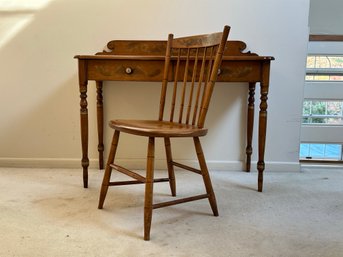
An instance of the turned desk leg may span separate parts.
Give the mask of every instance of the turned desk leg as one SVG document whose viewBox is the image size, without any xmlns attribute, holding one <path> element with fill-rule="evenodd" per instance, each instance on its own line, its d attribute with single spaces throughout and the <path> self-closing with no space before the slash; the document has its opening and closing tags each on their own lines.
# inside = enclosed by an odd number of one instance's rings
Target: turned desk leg
<svg viewBox="0 0 343 257">
<path fill-rule="evenodd" d="M 80 85 L 80 99 L 81 97 L 80 105 L 81 109 L 80 110 L 81 130 L 81 134 L 82 154 L 82 159 L 81 161 L 83 169 L 83 180 L 84 188 L 88 188 L 88 168 L 89 164 L 88 153 L 88 119 L 87 98 L 87 85 L 83 86 Z"/>
<path fill-rule="evenodd" d="M 248 102 L 247 121 L 247 137 L 246 156 L 246 172 L 250 172 L 251 166 L 252 144 L 253 131 L 254 117 L 254 105 L 255 99 L 254 97 L 255 93 L 255 89 L 256 83 L 249 83 L 249 93 Z"/>
<path fill-rule="evenodd" d="M 104 120 L 103 109 L 103 93 L 102 95 L 103 82 L 101 81 L 96 81 L 97 97 L 97 120 L 98 138 L 98 142 L 99 162 L 99 169 L 103 169 L 104 167 L 104 161 L 103 154 L 104 150 L 103 137 L 103 124 Z"/>
<path fill-rule="evenodd" d="M 268 98 L 269 82 L 269 63 L 265 62 L 267 63 L 263 63 L 262 75 L 261 88 L 260 96 L 261 102 L 260 101 L 259 124 L 258 147 L 258 161 L 257 165 L 258 173 L 258 191 L 262 193 L 263 187 L 263 174 L 265 167 L 264 157 L 265 151 L 266 132 L 267 126 L 267 109 L 268 105 L 267 102 Z"/>
<path fill-rule="evenodd" d="M 82 159 L 81 162 L 83 169 L 83 180 L 84 188 L 88 188 L 88 168 L 89 164 L 88 151 L 88 113 L 87 104 L 88 106 L 87 99 L 87 89 L 86 66 L 86 62 L 84 61 L 80 61 L 79 59 L 79 80 L 80 102 L 80 112 L 81 134 L 82 155 Z"/>
</svg>

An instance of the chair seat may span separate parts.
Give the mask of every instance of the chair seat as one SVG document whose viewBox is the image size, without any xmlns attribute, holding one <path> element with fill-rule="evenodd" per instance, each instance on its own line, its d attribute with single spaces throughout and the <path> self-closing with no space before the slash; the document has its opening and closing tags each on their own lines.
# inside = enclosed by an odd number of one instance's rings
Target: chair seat
<svg viewBox="0 0 343 257">
<path fill-rule="evenodd" d="M 208 130 L 205 128 L 200 128 L 196 126 L 192 125 L 182 124 L 175 122 L 162 121 L 154 120 L 111 120 L 109 124 L 113 129 L 124 132 L 137 135 L 151 137 L 197 137 L 206 135 Z"/>
</svg>

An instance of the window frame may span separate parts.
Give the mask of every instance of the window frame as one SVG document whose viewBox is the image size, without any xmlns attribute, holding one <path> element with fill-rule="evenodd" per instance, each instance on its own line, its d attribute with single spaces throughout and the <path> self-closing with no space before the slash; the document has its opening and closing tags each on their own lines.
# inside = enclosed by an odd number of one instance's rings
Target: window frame
<svg viewBox="0 0 343 257">
<path fill-rule="evenodd" d="M 342 130 L 343 124 L 307 123 L 303 124 L 301 119 L 301 136 L 299 147 L 299 158 L 300 162 L 316 162 L 323 163 L 327 162 L 332 163 L 343 163 L 343 135 Z M 338 101 L 343 102 L 343 80 L 331 80 L 327 79 L 323 80 L 317 80 L 307 79 L 306 75 L 313 76 L 324 76 L 331 75 L 343 77 L 343 68 L 306 68 L 304 94 L 304 101 Z M 342 56 L 343 59 L 343 36 L 336 38 L 332 38 L 329 40 L 318 40 L 318 37 L 310 39 L 308 47 L 308 56 Z M 341 145 L 341 154 L 340 159 L 321 158 L 322 156 L 307 159 L 301 155 L 300 149 L 301 145 L 300 144 L 334 144 Z M 327 118 L 331 116 L 312 115 L 312 117 L 318 117 Z M 302 115 L 302 118 L 311 116 L 308 115 Z M 338 118 L 342 118 L 343 115 L 339 115 Z M 334 115 L 335 119 L 338 116 Z"/>
</svg>

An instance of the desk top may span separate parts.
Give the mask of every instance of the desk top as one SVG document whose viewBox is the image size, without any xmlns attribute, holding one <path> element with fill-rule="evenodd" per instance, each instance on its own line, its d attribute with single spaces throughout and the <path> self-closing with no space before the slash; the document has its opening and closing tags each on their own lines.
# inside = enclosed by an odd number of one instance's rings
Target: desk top
<svg viewBox="0 0 343 257">
<path fill-rule="evenodd" d="M 163 73 L 164 57 L 166 49 L 166 41 L 146 40 L 114 40 L 107 43 L 107 49 L 94 55 L 76 55 L 75 58 L 81 63 L 79 68 L 85 80 L 91 80 L 102 81 L 106 80 L 119 81 L 161 81 Z M 262 69 L 266 70 L 269 75 L 269 62 L 275 58 L 268 56 L 260 56 L 249 51 L 245 52 L 246 44 L 241 41 L 228 41 L 223 57 L 221 66 L 218 72 L 218 82 L 258 82 L 262 80 Z M 267 69 L 262 68 L 263 64 L 267 64 Z M 174 77 L 171 72 L 170 78 Z M 182 81 L 183 77 L 178 79 Z"/>
<path fill-rule="evenodd" d="M 74 58 L 85 60 L 131 60 L 154 61 L 159 61 L 164 60 L 165 51 L 166 47 L 166 41 L 152 40 L 115 40 L 108 42 L 107 47 L 104 51 L 96 53 L 95 55 L 76 55 Z M 230 61 L 260 61 L 265 60 L 267 61 L 274 60 L 274 57 L 270 56 L 260 56 L 255 53 L 249 52 L 251 51 L 243 52 L 246 48 L 246 44 L 241 41 L 231 41 L 229 40 L 225 49 L 224 53 L 223 60 Z"/>
</svg>

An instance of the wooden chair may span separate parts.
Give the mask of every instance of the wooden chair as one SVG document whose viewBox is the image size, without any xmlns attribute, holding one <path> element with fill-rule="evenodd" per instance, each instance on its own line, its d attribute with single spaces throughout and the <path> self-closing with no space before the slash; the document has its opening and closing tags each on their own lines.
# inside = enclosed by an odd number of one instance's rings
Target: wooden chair
<svg viewBox="0 0 343 257">
<path fill-rule="evenodd" d="M 219 216 L 215 196 L 199 138 L 206 135 L 208 130 L 204 126 L 206 116 L 215 82 L 230 28 L 229 26 L 225 26 L 223 32 L 179 38 L 174 39 L 172 34 L 169 34 L 166 51 L 164 73 L 160 98 L 159 115 L 157 120 L 113 120 L 108 124 L 115 130 L 113 136 L 112 143 L 102 183 L 98 208 L 102 209 L 109 186 L 145 183 L 144 224 L 144 240 L 149 240 L 152 216 L 152 210 L 159 208 L 181 203 L 208 198 L 214 216 Z M 161 203 L 153 203 L 153 183 L 158 182 L 169 181 L 172 196 L 176 196 L 174 166 L 201 174 L 205 185 L 206 193 L 194 196 Z M 148 138 L 148 147 L 146 173 L 146 177 L 113 163 L 115 156 L 121 131 L 127 133 Z M 171 149 L 170 139 L 176 137 L 192 137 L 194 142 L 200 170 L 173 161 Z M 155 138 L 164 138 L 168 173 L 168 178 L 154 179 L 154 152 Z M 135 180 L 110 182 L 112 168 L 133 178 Z M 169 118 L 163 119 L 167 103 L 170 102 Z M 169 99 L 167 87 L 172 86 Z"/>
</svg>

